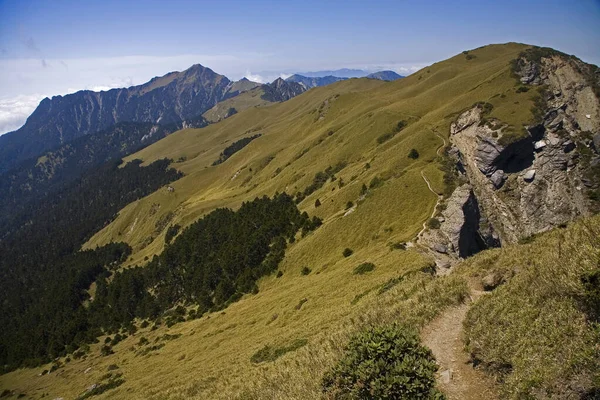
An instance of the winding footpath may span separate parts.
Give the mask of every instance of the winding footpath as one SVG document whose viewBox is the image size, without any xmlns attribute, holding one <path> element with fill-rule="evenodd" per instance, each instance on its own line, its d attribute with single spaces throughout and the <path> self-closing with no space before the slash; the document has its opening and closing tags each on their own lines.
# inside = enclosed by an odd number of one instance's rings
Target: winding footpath
<svg viewBox="0 0 600 400">
<path fill-rule="evenodd" d="M 445 394 L 449 400 L 498 400 L 497 388 L 493 380 L 481 371 L 474 368 L 470 362 L 469 356 L 464 350 L 463 323 L 472 304 L 484 293 L 473 282 L 469 282 L 470 294 L 470 300 L 458 306 L 447 309 L 435 319 L 423 328 L 421 335 L 423 344 L 430 348 L 440 368 L 436 377 L 439 387 Z M 434 219 L 438 206 L 443 199 L 442 195 L 433 190 L 431 184 L 425 175 L 423 169 L 420 173 L 429 190 L 438 198 L 430 217 Z M 444 142 L 435 152 L 440 157 L 442 149 L 446 147 L 447 143 L 446 139 L 433 128 L 432 132 Z M 417 245 L 427 228 L 427 221 L 425 221 L 413 243 Z M 428 249 L 427 250 L 435 257 L 435 253 Z"/>
<path fill-rule="evenodd" d="M 429 181 L 426 177 L 424 173 L 424 168 L 421 172 L 421 175 L 426 184 L 428 188 L 432 193 L 438 197 L 437 201 L 434 207 L 431 215 L 429 219 L 433 218 L 436 214 L 437 208 L 440 202 L 444 197 L 435 191 L 434 191 Z M 440 157 L 440 151 L 445 148 L 447 143 L 445 138 L 436 131 L 432 130 L 433 133 L 443 141 L 443 144 L 439 146 L 435 153 Z M 421 229 L 418 233 L 415 239 L 415 244 L 420 240 L 422 235 L 427 228 L 427 224 L 428 220 L 426 220 L 423 224 Z"/>
<path fill-rule="evenodd" d="M 487 376 L 481 371 L 473 368 L 468 355 L 464 350 L 463 323 L 469 309 L 474 301 L 485 293 L 475 289 L 471 283 L 471 301 L 447 310 L 425 327 L 421 333 L 422 341 L 432 352 L 440 368 L 437 376 L 438 386 L 446 395 L 449 400 L 495 400 L 499 398 L 496 384 L 491 377 Z"/>
</svg>

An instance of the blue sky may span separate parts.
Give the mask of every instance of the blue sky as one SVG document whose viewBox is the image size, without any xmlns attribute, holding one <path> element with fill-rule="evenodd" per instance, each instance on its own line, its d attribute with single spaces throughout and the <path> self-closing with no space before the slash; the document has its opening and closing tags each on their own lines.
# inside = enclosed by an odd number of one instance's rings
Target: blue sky
<svg viewBox="0 0 600 400">
<path fill-rule="evenodd" d="M 200 63 L 233 79 L 245 76 L 263 81 L 298 71 L 351 67 L 369 69 L 392 69 L 404 74 L 462 51 L 487 44 L 515 41 L 552 47 L 600 65 L 600 0 L 474 1 L 296 1 L 126 1 L 104 0 L 56 1 L 0 0 L 0 133 L 17 128 L 43 97 L 67 93 L 82 89 L 104 89 L 143 83 L 152 77 Z"/>
</svg>

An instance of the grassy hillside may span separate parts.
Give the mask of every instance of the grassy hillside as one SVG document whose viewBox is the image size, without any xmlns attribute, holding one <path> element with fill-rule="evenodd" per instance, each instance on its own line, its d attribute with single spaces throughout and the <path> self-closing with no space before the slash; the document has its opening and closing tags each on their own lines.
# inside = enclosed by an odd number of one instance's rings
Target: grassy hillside
<svg viewBox="0 0 600 400">
<path fill-rule="evenodd" d="M 252 107 L 256 107 L 270 104 L 272 103 L 261 98 L 264 93 L 261 87 L 257 87 L 239 94 L 236 96 L 220 102 L 212 108 L 204 113 L 202 117 L 211 122 L 217 122 L 225 118 L 234 113 L 238 113 Z M 236 112 L 230 111 L 232 108 Z"/>
<path fill-rule="evenodd" d="M 438 151 L 453 119 L 464 109 L 481 100 L 493 104 L 492 116 L 518 127 L 530 120 L 535 92 L 518 93 L 509 63 L 527 46 L 516 44 L 486 46 L 435 64 L 395 83 L 364 79 L 351 79 L 311 90 L 285 103 L 248 109 L 207 128 L 181 130 L 129 157 L 149 163 L 164 156 L 172 159 L 185 176 L 172 184 L 174 191 L 162 189 L 125 207 L 111 224 L 96 234 L 84 247 L 90 248 L 114 241 L 125 241 L 134 248 L 128 265 L 140 265 L 163 249 L 167 227 L 176 224 L 186 226 L 216 207 L 237 207 L 244 201 L 277 192 L 300 193 L 313 183 L 316 174 L 340 163 L 343 168 L 299 204 L 300 209 L 325 220 L 317 231 L 289 246 L 281 268 L 283 277 L 268 276 L 259 282 L 259 294 L 249 295 L 221 312 L 166 328 L 143 328 L 113 347 L 115 355 L 100 356 L 101 343 L 92 346 L 86 360 L 74 360 L 50 375 L 36 376 L 42 369 L 16 371 L 0 377 L 0 385 L 39 398 L 43 393 L 72 399 L 94 383 L 108 382 L 121 372 L 125 383 L 97 398 L 148 398 L 152 399 L 223 398 L 318 398 L 322 373 L 336 361 L 350 334 L 369 323 L 405 322 L 416 327 L 423 326 L 445 308 L 463 300 L 468 295 L 468 275 L 460 274 L 435 279 L 428 271 L 432 261 L 415 250 L 392 250 L 394 243 L 411 241 L 430 215 L 437 200 L 420 174 L 426 175 L 436 192 L 443 192 L 443 173 L 439 168 Z M 243 137 L 259 134 L 262 135 L 220 165 L 212 166 L 224 148 Z M 274 362 L 252 363 L 250 358 L 267 345 L 277 354 L 289 351 Z M 376 269 L 361 276 L 352 271 L 363 262 L 372 262 Z M 410 149 L 417 149 L 419 158 L 408 158 Z M 355 250 L 350 257 L 341 255 L 346 247 Z M 111 365 L 116 365 L 111 378 L 106 376 Z M 370 188 L 361 194 L 363 184 Z M 406 126 L 398 131 L 401 120 Z"/>
</svg>

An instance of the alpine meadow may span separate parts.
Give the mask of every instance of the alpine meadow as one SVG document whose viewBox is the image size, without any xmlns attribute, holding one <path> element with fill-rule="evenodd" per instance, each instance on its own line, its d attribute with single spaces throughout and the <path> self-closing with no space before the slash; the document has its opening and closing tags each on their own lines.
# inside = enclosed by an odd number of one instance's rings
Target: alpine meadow
<svg viewBox="0 0 600 400">
<path fill-rule="evenodd" d="M 180 72 L 171 72 L 142 84 L 101 91 L 85 90 L 44 99 L 19 129 L 0 136 L 0 398 L 5 399 L 424 399 L 599 399 L 600 391 L 600 67 L 553 48 L 512 42 L 461 50 L 452 57 L 407 71 L 389 66 L 301 73 L 307 63 L 286 70 L 266 83 L 249 73 L 236 81 L 197 63 Z M 341 13 L 356 12 L 354 3 Z"/>
</svg>

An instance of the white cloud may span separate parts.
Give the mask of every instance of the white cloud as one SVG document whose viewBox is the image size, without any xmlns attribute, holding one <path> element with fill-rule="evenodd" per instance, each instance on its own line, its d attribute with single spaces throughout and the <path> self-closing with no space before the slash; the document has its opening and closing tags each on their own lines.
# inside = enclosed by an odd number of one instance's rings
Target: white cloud
<svg viewBox="0 0 600 400">
<path fill-rule="evenodd" d="M 35 109 L 41 100 L 46 96 L 38 94 L 31 95 L 22 95 L 9 99 L 0 99 L 0 135 L 20 128 L 25 122 L 27 118 Z"/>
<path fill-rule="evenodd" d="M 251 81 L 261 83 L 263 84 L 272 82 L 279 78 L 286 79 L 292 75 L 288 73 L 275 73 L 271 72 L 261 73 L 254 73 L 247 71 L 244 76 L 247 79 Z"/>
</svg>

